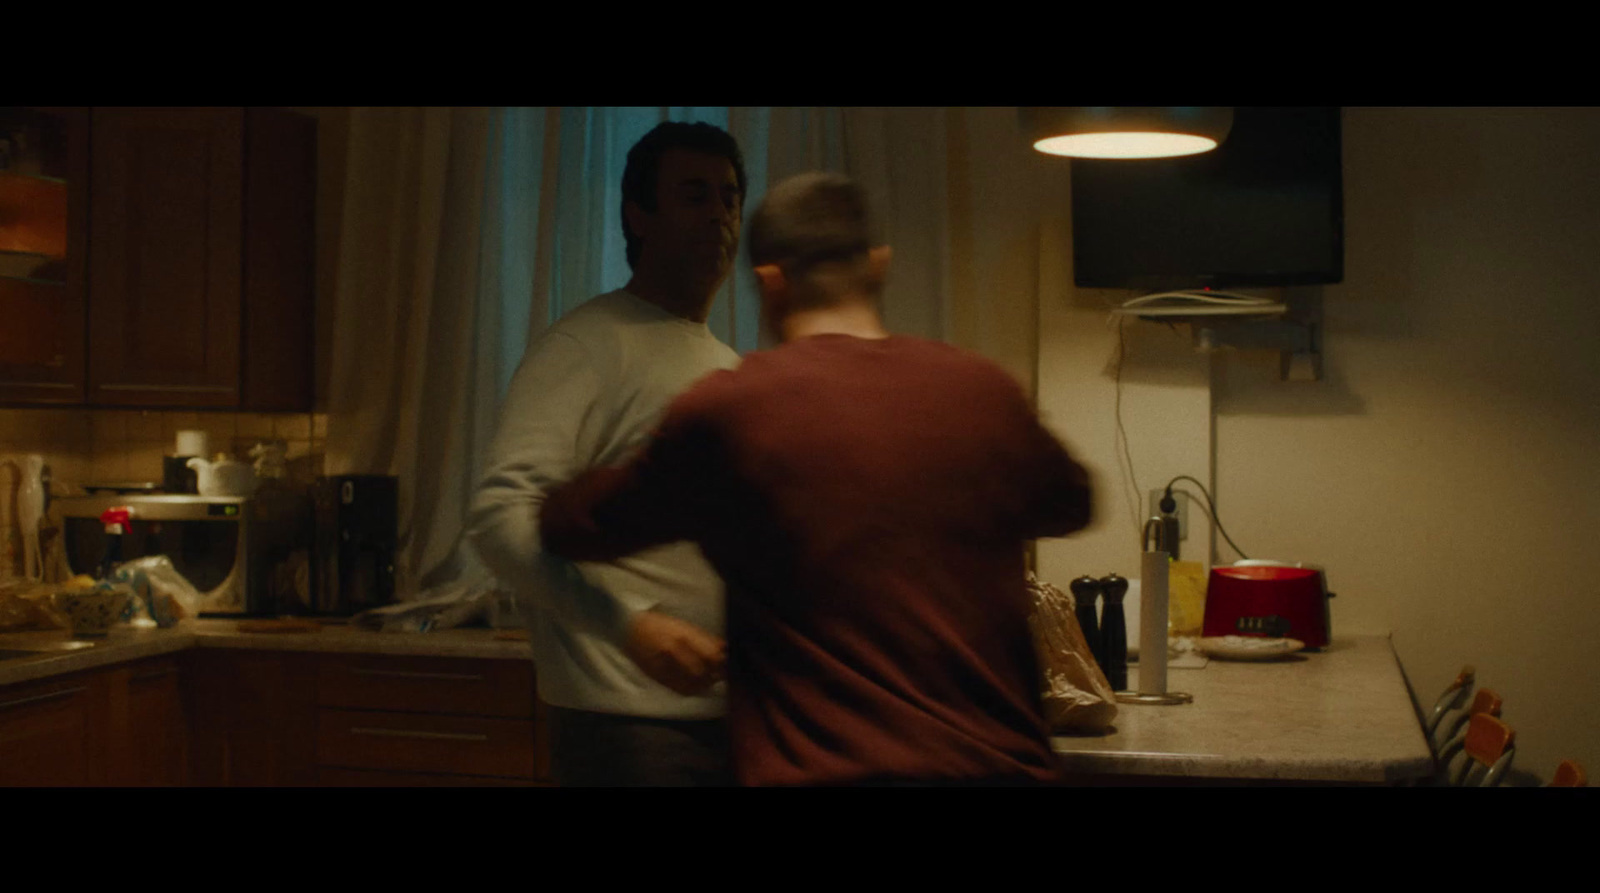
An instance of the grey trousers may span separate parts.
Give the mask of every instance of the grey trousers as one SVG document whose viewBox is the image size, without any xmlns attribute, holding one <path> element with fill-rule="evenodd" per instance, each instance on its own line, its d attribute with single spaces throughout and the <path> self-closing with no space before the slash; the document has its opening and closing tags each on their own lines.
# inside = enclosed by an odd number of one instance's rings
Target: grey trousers
<svg viewBox="0 0 1600 893">
<path fill-rule="evenodd" d="M 722 720 L 686 721 L 643 718 L 551 707 L 552 735 L 552 770 L 559 787 L 688 787 L 732 785 L 726 727 Z"/>
</svg>

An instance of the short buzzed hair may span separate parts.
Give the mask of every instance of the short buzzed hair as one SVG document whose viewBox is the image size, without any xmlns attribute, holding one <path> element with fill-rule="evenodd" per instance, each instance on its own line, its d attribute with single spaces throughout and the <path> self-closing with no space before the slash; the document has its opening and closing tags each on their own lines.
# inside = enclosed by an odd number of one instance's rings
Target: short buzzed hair
<svg viewBox="0 0 1600 893">
<path fill-rule="evenodd" d="M 799 285 L 816 278 L 817 268 L 824 265 L 849 273 L 858 285 L 869 285 L 864 275 L 868 253 L 874 245 L 871 214 L 865 190 L 848 177 L 839 174 L 816 172 L 792 176 L 770 190 L 752 217 L 746 242 L 752 266 L 777 265 L 791 282 Z M 831 298 L 839 283 L 812 282 L 824 293 L 812 296 L 821 299 Z"/>
</svg>

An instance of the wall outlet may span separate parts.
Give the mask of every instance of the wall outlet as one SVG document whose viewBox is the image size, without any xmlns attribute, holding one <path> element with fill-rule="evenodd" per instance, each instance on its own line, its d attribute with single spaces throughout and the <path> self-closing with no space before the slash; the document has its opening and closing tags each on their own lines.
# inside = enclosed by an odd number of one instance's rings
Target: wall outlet
<svg viewBox="0 0 1600 893">
<path fill-rule="evenodd" d="M 1189 501 L 1187 492 L 1174 490 L 1172 495 L 1177 507 L 1175 513 L 1178 517 L 1180 542 L 1188 538 L 1189 524 L 1188 515 Z M 1160 511 L 1159 503 L 1165 493 L 1164 489 L 1149 490 L 1148 511 L 1147 518 L 1159 516 Z"/>
</svg>

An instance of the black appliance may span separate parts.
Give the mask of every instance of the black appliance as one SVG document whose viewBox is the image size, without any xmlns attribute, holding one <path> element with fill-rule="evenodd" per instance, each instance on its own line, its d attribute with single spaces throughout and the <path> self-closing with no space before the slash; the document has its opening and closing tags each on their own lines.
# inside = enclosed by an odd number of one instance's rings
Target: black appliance
<svg viewBox="0 0 1600 893">
<path fill-rule="evenodd" d="M 315 519 L 315 575 L 313 611 L 322 616 L 347 616 L 395 602 L 395 566 L 398 535 L 398 479 L 392 476 L 370 475 L 341 475 L 319 478 L 313 488 Z"/>
</svg>

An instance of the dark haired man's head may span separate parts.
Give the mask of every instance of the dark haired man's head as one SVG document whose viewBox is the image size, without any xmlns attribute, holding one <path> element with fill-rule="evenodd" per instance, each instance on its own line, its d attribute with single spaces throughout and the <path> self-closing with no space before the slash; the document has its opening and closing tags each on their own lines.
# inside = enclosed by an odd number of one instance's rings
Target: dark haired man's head
<svg viewBox="0 0 1600 893">
<path fill-rule="evenodd" d="M 669 161 L 686 156 L 707 156 L 725 161 L 732 168 L 736 217 L 742 209 L 743 198 L 747 190 L 747 180 L 741 152 L 733 137 L 718 127 L 705 123 L 663 122 L 643 137 L 629 150 L 622 182 L 622 223 L 626 246 L 626 259 L 630 266 L 636 268 L 641 257 L 643 238 L 631 221 L 628 207 L 631 203 L 647 214 L 655 214 L 661 209 L 662 189 L 674 190 L 680 187 L 670 171 L 663 178 L 663 167 L 672 167 Z M 722 199 L 725 207 L 728 196 L 723 183 L 710 184 L 711 195 Z M 668 192 L 669 201 L 678 196 L 677 192 Z"/>
<path fill-rule="evenodd" d="M 752 267 L 780 270 L 781 280 L 762 275 L 763 282 L 781 281 L 786 294 L 785 309 L 795 310 L 829 306 L 848 296 L 879 297 L 883 286 L 883 263 L 888 255 L 883 248 L 881 261 L 875 261 L 871 217 L 865 190 L 846 176 L 828 173 L 807 173 L 790 178 L 771 189 L 752 218 L 747 243 Z"/>
</svg>

